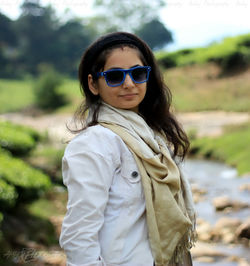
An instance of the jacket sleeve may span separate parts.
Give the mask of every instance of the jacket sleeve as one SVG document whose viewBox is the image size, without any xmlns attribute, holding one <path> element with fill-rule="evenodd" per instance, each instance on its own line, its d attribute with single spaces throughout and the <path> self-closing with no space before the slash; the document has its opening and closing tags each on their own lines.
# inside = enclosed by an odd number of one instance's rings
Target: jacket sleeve
<svg viewBox="0 0 250 266">
<path fill-rule="evenodd" d="M 63 223 L 59 242 L 61 247 L 63 248 L 67 256 L 67 266 L 82 266 L 86 265 L 97 266 L 101 266 L 106 265 L 101 256 L 101 251 L 98 238 L 98 234 L 104 222 L 104 212 L 108 199 L 109 191 L 112 181 L 114 166 L 110 160 L 99 154 L 94 152 L 88 152 L 84 151 L 68 156 L 64 156 L 62 162 L 63 181 L 68 190 L 68 196 L 67 211 Z"/>
</svg>

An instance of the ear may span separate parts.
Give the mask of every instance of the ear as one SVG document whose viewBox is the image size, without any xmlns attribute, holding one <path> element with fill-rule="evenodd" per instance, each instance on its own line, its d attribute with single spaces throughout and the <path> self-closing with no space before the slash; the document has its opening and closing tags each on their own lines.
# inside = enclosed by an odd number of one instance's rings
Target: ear
<svg viewBox="0 0 250 266">
<path fill-rule="evenodd" d="M 92 94 L 97 95 L 99 94 L 99 91 L 96 83 L 95 83 L 91 74 L 89 74 L 88 77 L 88 84 L 89 88 L 92 93 Z"/>
</svg>

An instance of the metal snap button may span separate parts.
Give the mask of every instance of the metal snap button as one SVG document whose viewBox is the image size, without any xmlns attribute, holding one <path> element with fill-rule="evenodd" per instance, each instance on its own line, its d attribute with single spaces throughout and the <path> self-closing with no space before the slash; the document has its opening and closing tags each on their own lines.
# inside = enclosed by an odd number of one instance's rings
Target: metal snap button
<svg viewBox="0 0 250 266">
<path fill-rule="evenodd" d="M 133 171 L 131 175 L 134 179 L 135 178 L 138 176 L 138 172 L 137 171 Z"/>
</svg>

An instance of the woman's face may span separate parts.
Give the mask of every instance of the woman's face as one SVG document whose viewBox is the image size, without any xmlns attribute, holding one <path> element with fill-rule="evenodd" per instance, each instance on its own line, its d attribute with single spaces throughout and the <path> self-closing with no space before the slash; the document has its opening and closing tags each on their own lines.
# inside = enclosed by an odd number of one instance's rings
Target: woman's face
<svg viewBox="0 0 250 266">
<path fill-rule="evenodd" d="M 145 96 L 147 83 L 134 83 L 129 75 L 127 73 L 124 83 L 116 87 L 112 87 L 108 86 L 103 76 L 100 77 L 97 82 L 94 82 L 91 75 L 88 76 L 89 87 L 91 91 L 94 95 L 99 95 L 103 101 L 112 106 L 117 108 L 130 110 L 138 112 L 138 108 Z M 108 55 L 103 71 L 105 71 L 116 68 L 125 69 L 129 69 L 136 66 L 144 66 L 140 58 L 137 50 L 129 47 L 123 47 L 121 48 L 116 48 Z"/>
</svg>

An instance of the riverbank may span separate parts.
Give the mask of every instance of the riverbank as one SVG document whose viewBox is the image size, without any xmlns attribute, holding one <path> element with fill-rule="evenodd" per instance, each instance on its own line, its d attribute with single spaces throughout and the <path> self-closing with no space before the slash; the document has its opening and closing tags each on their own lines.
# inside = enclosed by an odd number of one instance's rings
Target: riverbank
<svg viewBox="0 0 250 266">
<path fill-rule="evenodd" d="M 192 250 L 192 254 L 195 266 L 206 266 L 210 265 L 223 266 L 249 266 L 250 260 L 249 248 L 250 246 L 249 237 L 250 219 L 249 221 L 250 197 L 250 175 L 242 178 L 238 178 L 236 169 L 228 166 L 224 164 L 212 161 L 196 160 L 187 160 L 184 165 L 184 169 L 189 179 L 192 189 L 197 215 L 197 222 L 198 242 Z"/>
<path fill-rule="evenodd" d="M 207 136 L 199 138 L 195 137 L 191 140 L 191 148 L 190 152 L 192 156 L 198 157 L 217 160 L 218 161 L 224 162 L 229 165 L 236 167 L 239 175 L 243 175 L 250 174 L 250 166 L 249 162 L 250 154 L 250 123 L 249 123 L 228 126 L 223 130 L 223 134 L 215 137 L 209 137 Z"/>
<path fill-rule="evenodd" d="M 180 112 L 176 114 L 177 118 L 183 126 L 186 131 L 195 131 L 196 137 L 202 137 L 207 136 L 212 137 L 219 136 L 223 134 L 223 130 L 225 126 L 234 125 L 240 125 L 246 123 L 250 120 L 250 113 L 246 112 L 236 112 L 214 111 L 204 111 L 202 112 L 188 112 L 182 113 Z M 53 137 L 58 138 L 63 138 L 67 137 L 72 136 L 68 131 L 65 125 L 71 122 L 73 113 L 65 113 L 41 114 L 34 114 L 18 112 L 18 113 L 12 112 L 10 113 L 0 114 L 0 119 L 7 120 L 12 122 L 29 126 L 39 131 L 47 131 Z"/>
</svg>

